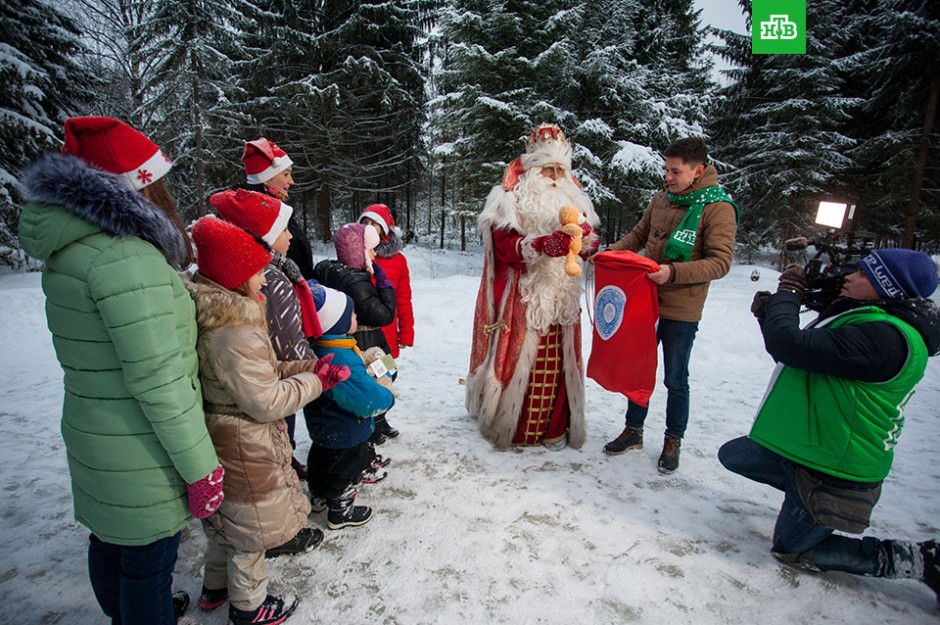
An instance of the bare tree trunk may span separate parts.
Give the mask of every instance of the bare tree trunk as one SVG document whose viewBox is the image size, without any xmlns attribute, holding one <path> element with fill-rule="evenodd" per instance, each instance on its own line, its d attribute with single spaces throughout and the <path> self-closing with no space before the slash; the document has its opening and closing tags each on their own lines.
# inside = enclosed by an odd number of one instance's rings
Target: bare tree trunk
<svg viewBox="0 0 940 625">
<path fill-rule="evenodd" d="M 927 162 L 930 136 L 933 130 L 934 119 L 936 115 L 938 99 L 940 95 L 940 70 L 936 71 L 932 82 L 925 114 L 923 129 L 914 172 L 911 196 L 905 218 L 902 242 L 901 247 L 913 249 L 917 220 L 921 207 L 921 196 Z"/>
<path fill-rule="evenodd" d="M 199 75 L 201 70 L 195 50 L 191 53 L 192 71 L 192 119 L 194 126 L 194 143 L 196 206 L 197 217 L 203 217 L 206 213 L 206 186 L 204 137 L 202 128 L 200 102 L 201 96 Z"/>
<path fill-rule="evenodd" d="M 317 192 L 316 224 L 320 241 L 328 242 L 332 239 L 331 222 L 331 190 L 328 182 L 321 178 L 321 185 Z"/>
<path fill-rule="evenodd" d="M 440 221 L 440 249 L 444 250 L 445 246 L 445 212 L 442 206 L 442 209 L 440 215 L 441 216 Z"/>
</svg>

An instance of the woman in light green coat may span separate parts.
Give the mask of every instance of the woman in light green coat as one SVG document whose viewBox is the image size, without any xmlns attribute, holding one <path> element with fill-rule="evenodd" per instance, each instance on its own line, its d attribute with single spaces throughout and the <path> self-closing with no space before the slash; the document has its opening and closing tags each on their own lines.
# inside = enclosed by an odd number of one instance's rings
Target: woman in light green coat
<svg viewBox="0 0 940 625">
<path fill-rule="evenodd" d="M 139 132 L 117 120 L 100 117 L 71 118 L 66 122 L 63 154 L 46 154 L 25 173 L 30 202 L 23 208 L 19 233 L 25 252 L 44 262 L 43 279 L 48 324 L 65 379 L 62 431 L 67 450 L 76 519 L 90 529 L 89 568 L 92 585 L 101 608 L 116 624 L 171 625 L 189 598 L 171 596 L 171 578 L 182 528 L 195 516 L 202 518 L 214 512 L 221 502 L 222 471 L 206 428 L 198 376 L 194 306 L 177 272 L 192 261 L 189 243 L 163 177 L 171 165 L 156 145 Z"/>
</svg>

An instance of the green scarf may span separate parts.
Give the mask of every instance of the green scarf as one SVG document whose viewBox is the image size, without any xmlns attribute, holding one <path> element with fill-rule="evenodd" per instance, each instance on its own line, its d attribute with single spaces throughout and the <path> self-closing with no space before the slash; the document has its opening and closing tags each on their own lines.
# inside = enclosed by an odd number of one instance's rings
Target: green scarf
<svg viewBox="0 0 940 625">
<path fill-rule="evenodd" d="M 737 205 L 725 191 L 720 186 L 711 186 L 683 195 L 674 195 L 667 192 L 667 197 L 672 204 L 689 207 L 678 225 L 671 235 L 663 251 L 664 256 L 678 262 L 686 262 L 690 260 L 692 251 L 695 243 L 702 213 L 706 204 L 717 202 L 728 202 L 734 206 L 737 220 L 739 209 Z"/>
</svg>

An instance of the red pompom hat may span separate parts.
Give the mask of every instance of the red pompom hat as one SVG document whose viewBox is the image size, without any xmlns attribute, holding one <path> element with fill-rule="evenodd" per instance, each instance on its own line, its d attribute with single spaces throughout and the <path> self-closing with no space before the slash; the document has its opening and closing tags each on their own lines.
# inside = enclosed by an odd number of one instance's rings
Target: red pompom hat
<svg viewBox="0 0 940 625">
<path fill-rule="evenodd" d="M 274 143 L 262 137 L 253 141 L 246 142 L 242 158 L 246 171 L 248 184 L 262 184 L 293 165 L 292 159 L 283 150 Z"/>
<path fill-rule="evenodd" d="M 163 153 L 157 145 L 139 131 L 119 120 L 107 117 L 74 117 L 66 120 L 64 127 L 65 139 L 62 152 L 78 156 L 91 165 L 108 172 L 121 176 L 129 186 L 138 191 L 161 178 L 171 169 L 172 163 Z"/>
<path fill-rule="evenodd" d="M 363 219 L 368 218 L 378 223 L 383 230 L 383 238 L 388 237 L 392 231 L 400 235 L 400 231 L 396 226 L 389 207 L 383 204 L 374 204 L 367 207 L 359 217 L 358 222 L 362 223 Z"/>
<path fill-rule="evenodd" d="M 272 247 L 280 234 L 286 229 L 293 210 L 290 206 L 269 195 L 242 189 L 222 191 L 210 197 L 210 202 L 217 210 L 222 218 L 257 235 Z"/>
<path fill-rule="evenodd" d="M 192 238 L 196 246 L 198 270 L 200 274 L 228 289 L 233 290 L 246 283 L 253 276 L 263 269 L 271 261 L 271 255 L 265 248 L 252 234 L 233 224 L 213 216 L 206 216 L 197 221 L 192 228 Z"/>
</svg>

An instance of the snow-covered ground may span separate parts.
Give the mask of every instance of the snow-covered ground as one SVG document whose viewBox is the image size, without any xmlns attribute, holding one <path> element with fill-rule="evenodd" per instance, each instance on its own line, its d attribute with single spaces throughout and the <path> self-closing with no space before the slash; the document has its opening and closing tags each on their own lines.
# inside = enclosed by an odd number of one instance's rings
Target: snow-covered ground
<svg viewBox="0 0 940 625">
<path fill-rule="evenodd" d="M 269 561 L 273 591 L 299 594 L 303 603 L 288 623 L 346 625 L 365 623 L 422 624 L 702 623 L 706 624 L 937 623 L 935 595 L 918 582 L 869 579 L 840 574 L 802 575 L 780 566 L 769 554 L 770 533 L 782 495 L 723 470 L 715 451 L 726 440 L 745 433 L 773 366 L 748 309 L 754 290 L 774 287 L 777 272 L 762 267 L 759 283 L 749 281 L 753 266 L 735 265 L 728 277 L 713 284 L 691 360 L 692 412 L 679 472 L 666 478 L 655 471 L 663 426 L 664 390 L 653 393 L 645 449 L 610 458 L 601 453 L 604 442 L 620 432 L 626 401 L 587 381 L 588 441 L 581 450 L 548 451 L 538 448 L 496 453 L 464 411 L 462 378 L 468 365 L 472 311 L 482 262 L 478 254 L 410 249 L 418 345 L 402 353 L 398 386 L 403 395 L 389 419 L 403 434 L 380 449 L 393 458 L 388 480 L 361 489 L 361 502 L 374 506 L 375 519 L 366 526 L 328 533 L 321 547 L 307 554 Z M 61 375 L 46 328 L 38 273 L 0 275 L 0 371 L 0 464 L 3 496 L 0 500 L 0 592 L 5 622 L 20 624 L 104 624 L 87 579 L 85 554 L 88 532 L 73 520 L 65 453 L 59 432 Z M 920 539 L 938 538 L 940 455 L 935 439 L 940 401 L 940 360 L 934 358 L 911 403 L 893 471 L 874 514 L 869 534 Z M 205 538 L 196 522 L 185 531 L 174 586 L 198 595 Z M 193 605 L 183 623 L 225 624 L 227 609 L 205 614 Z M 301 458 L 309 445 L 303 425 L 298 425 Z M 312 515 L 312 524 L 325 526 L 325 515 Z M 590 332 L 585 331 L 585 357 L 590 351 Z"/>
</svg>

